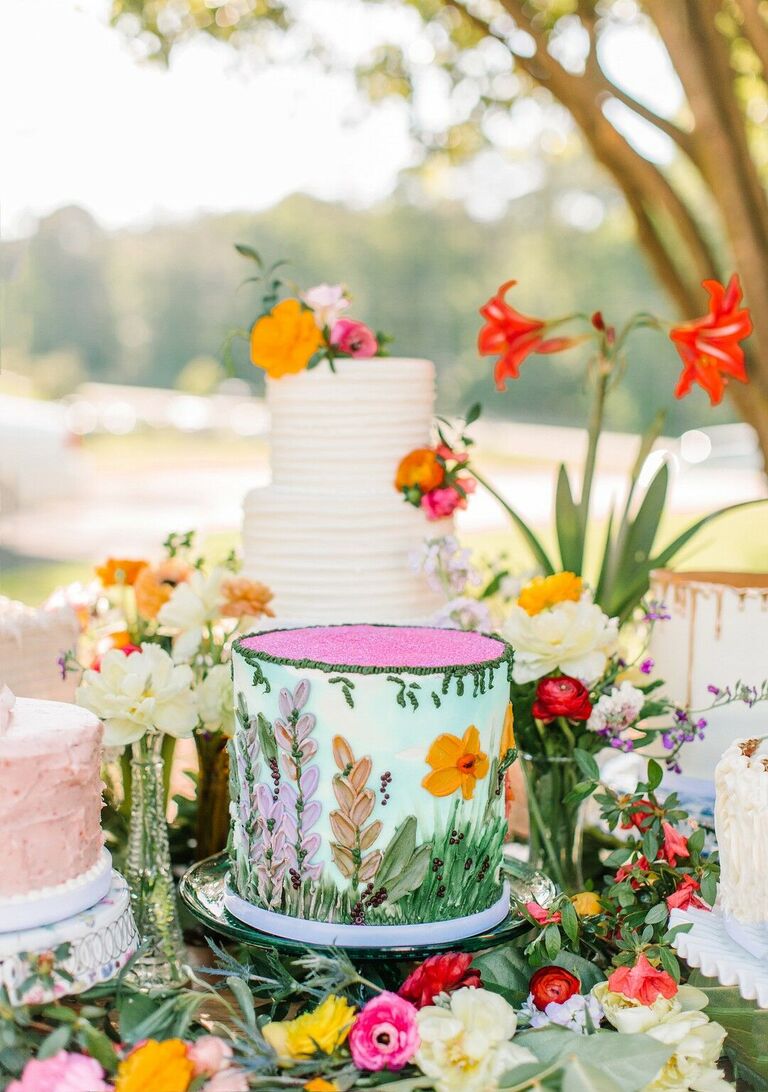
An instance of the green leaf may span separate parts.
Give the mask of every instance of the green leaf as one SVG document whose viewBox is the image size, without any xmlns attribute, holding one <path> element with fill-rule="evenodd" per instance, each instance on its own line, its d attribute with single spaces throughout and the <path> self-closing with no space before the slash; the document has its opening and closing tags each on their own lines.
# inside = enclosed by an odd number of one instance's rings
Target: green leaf
<svg viewBox="0 0 768 1092">
<path fill-rule="evenodd" d="M 605 1073 L 577 1057 L 573 1057 L 565 1065 L 562 1075 L 561 1088 L 562 1092 L 616 1092 L 616 1085 Z"/>
<path fill-rule="evenodd" d="M 72 1026 L 68 1024 L 62 1024 L 47 1035 L 40 1045 L 36 1055 L 41 1061 L 49 1058 L 67 1047 L 72 1036 Z"/>
<path fill-rule="evenodd" d="M 544 946 L 550 960 L 554 960 L 561 948 L 561 938 L 559 929 L 556 924 L 550 924 L 545 927 L 543 938 Z"/>
<path fill-rule="evenodd" d="M 408 816 L 397 828 L 392 838 L 384 850 L 382 861 L 376 876 L 377 886 L 388 886 L 389 881 L 398 873 L 402 871 L 414 854 L 416 846 L 417 820 L 414 816 Z"/>
<path fill-rule="evenodd" d="M 558 472 L 555 507 L 555 516 L 557 536 L 562 568 L 580 575 L 582 570 L 584 550 L 584 528 L 579 510 L 574 502 L 565 465 L 561 463 Z"/>
<path fill-rule="evenodd" d="M 669 912 L 668 908 L 665 902 L 661 902 L 650 908 L 645 916 L 644 920 L 647 924 L 652 925 L 659 924 L 667 920 Z"/>
<path fill-rule="evenodd" d="M 572 903 L 568 900 L 563 902 L 561 909 L 561 921 L 562 927 L 568 938 L 575 944 L 577 943 L 579 930 L 578 916 Z"/>
<path fill-rule="evenodd" d="M 604 543 L 602 560 L 598 579 L 595 590 L 594 597 L 595 602 L 603 608 L 603 601 L 606 596 L 606 589 L 609 589 L 612 573 L 614 558 L 613 529 L 616 510 L 612 507 L 609 514 Z"/>
<path fill-rule="evenodd" d="M 81 1028 L 78 1037 L 86 1051 L 99 1062 L 108 1073 L 114 1073 L 117 1067 L 117 1059 L 115 1045 L 105 1033 L 86 1023 Z"/>
<path fill-rule="evenodd" d="M 405 895 L 419 888 L 423 882 L 428 870 L 432 849 L 431 843 L 420 845 L 404 868 L 385 884 L 387 891 L 387 903 L 393 904 Z M 378 885 L 378 872 L 376 877 Z"/>
<path fill-rule="evenodd" d="M 231 976 L 226 979 L 227 985 L 235 997 L 243 1017 L 245 1024 L 252 1030 L 256 1030 L 256 1017 L 253 996 L 247 984 L 243 978 Z"/>
<path fill-rule="evenodd" d="M 572 803 L 578 803 L 592 795 L 597 787 L 597 783 L 593 781 L 583 781 L 576 784 L 563 799 L 563 803 L 569 804 Z"/>
<path fill-rule="evenodd" d="M 482 404 L 478 402 L 472 404 L 465 415 L 465 425 L 468 427 L 478 420 L 482 412 Z"/>
<path fill-rule="evenodd" d="M 715 875 L 711 872 L 706 872 L 701 879 L 701 896 L 710 906 L 714 904 L 717 893 L 717 881 Z"/>
<path fill-rule="evenodd" d="M 703 828 L 699 828 L 692 833 L 688 838 L 688 848 L 690 853 L 700 854 L 703 849 L 706 837 L 706 832 Z"/>
<path fill-rule="evenodd" d="M 531 971 L 527 961 L 520 950 L 510 946 L 492 950 L 474 958 L 472 966 L 480 972 L 484 987 L 503 996 L 513 1005 L 519 1005 L 528 996 Z"/>
<path fill-rule="evenodd" d="M 571 972 L 580 980 L 582 993 L 586 994 L 598 983 L 604 981 L 604 974 L 594 963 L 575 953 L 561 949 L 553 963 Z"/>
<path fill-rule="evenodd" d="M 235 243 L 234 245 L 237 252 L 241 255 L 254 261 L 260 269 L 263 269 L 263 262 L 258 252 L 252 247 L 246 244 Z"/>
<path fill-rule="evenodd" d="M 593 755 L 584 749 L 578 747 L 574 749 L 573 755 L 580 769 L 588 779 L 599 781 L 600 777 L 600 771 L 597 763 Z"/>
<path fill-rule="evenodd" d="M 652 758 L 648 763 L 647 775 L 648 787 L 650 791 L 654 791 L 660 785 L 663 778 L 663 770 L 660 764 Z"/>
<path fill-rule="evenodd" d="M 489 598 L 498 593 L 504 580 L 509 576 L 509 570 L 504 570 L 497 572 L 479 596 L 480 600 Z"/>
<path fill-rule="evenodd" d="M 259 742 L 262 753 L 267 762 L 277 757 L 277 747 L 272 727 L 266 717 L 260 712 L 257 717 L 257 722 Z"/>
</svg>

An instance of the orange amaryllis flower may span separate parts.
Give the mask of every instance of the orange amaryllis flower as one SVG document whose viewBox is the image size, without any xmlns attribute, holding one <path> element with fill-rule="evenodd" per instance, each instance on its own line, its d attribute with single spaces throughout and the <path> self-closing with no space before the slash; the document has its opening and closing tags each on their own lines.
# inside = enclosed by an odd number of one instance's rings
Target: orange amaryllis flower
<svg viewBox="0 0 768 1092">
<path fill-rule="evenodd" d="M 468 801 L 473 797 L 476 781 L 486 776 L 489 766 L 487 755 L 480 750 L 480 737 L 477 728 L 473 725 L 468 727 L 462 739 L 450 733 L 442 734 L 435 739 L 428 752 L 426 761 L 432 768 L 432 772 L 426 775 L 422 781 L 422 786 L 435 796 L 440 797 L 449 796 L 461 788 L 463 798 Z"/>
<path fill-rule="evenodd" d="M 148 1092 L 149 1088 L 168 1092 L 186 1092 L 195 1075 L 195 1068 L 187 1053 L 187 1044 L 178 1038 L 160 1042 L 149 1039 L 135 1049 L 119 1064 L 115 1088 L 116 1092 Z"/>
<path fill-rule="evenodd" d="M 149 563 L 143 559 L 126 559 L 109 557 L 102 565 L 95 567 L 95 572 L 103 587 L 110 587 L 116 585 L 133 585 L 138 575 Z"/>
<path fill-rule="evenodd" d="M 395 480 L 395 486 L 398 491 L 416 488 L 423 493 L 427 493 L 441 485 L 445 477 L 445 467 L 434 450 L 429 448 L 421 448 L 412 451 L 402 459 L 398 467 Z"/>
<path fill-rule="evenodd" d="M 303 308 L 298 300 L 291 298 L 279 302 L 268 314 L 258 319 L 252 327 L 250 341 L 251 360 L 254 365 L 263 368 L 271 378 L 300 372 L 306 368 L 312 356 L 322 345 L 322 334 L 317 325 L 313 313 Z"/>
<path fill-rule="evenodd" d="M 516 284 L 515 279 L 502 284 L 496 294 L 479 310 L 486 322 L 478 334 L 478 349 L 481 356 L 500 355 L 495 368 L 495 379 L 498 390 L 505 390 L 506 380 L 518 378 L 521 363 L 532 353 L 547 354 L 561 351 L 576 343 L 576 339 L 564 337 L 544 337 L 548 325 L 545 321 L 525 316 L 510 306 L 505 299 L 506 292 Z"/>
<path fill-rule="evenodd" d="M 693 384 L 697 383 L 708 393 L 712 406 L 721 402 L 729 377 L 744 383 L 748 382 L 743 351 L 739 343 L 753 332 L 749 310 L 740 306 L 742 295 L 739 277 L 734 273 L 726 288 L 716 280 L 704 280 L 703 285 L 710 297 L 708 313 L 702 317 L 672 328 L 669 335 L 682 359 L 684 367 L 675 391 L 675 397 L 682 398 L 688 394 Z"/>
</svg>

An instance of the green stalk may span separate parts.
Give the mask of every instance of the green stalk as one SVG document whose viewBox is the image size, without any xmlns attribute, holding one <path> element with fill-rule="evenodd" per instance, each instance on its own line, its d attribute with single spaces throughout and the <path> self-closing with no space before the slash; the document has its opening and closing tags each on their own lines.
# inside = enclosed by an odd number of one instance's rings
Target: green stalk
<svg viewBox="0 0 768 1092">
<path fill-rule="evenodd" d="M 597 451 L 603 425 L 606 399 L 611 370 L 605 357 L 601 355 L 598 360 L 598 376 L 588 424 L 588 445 L 580 498 L 579 509 L 584 539 L 586 539 L 587 526 L 589 514 L 592 488 L 596 466 Z"/>
<path fill-rule="evenodd" d="M 555 850 L 546 827 L 534 792 L 529 778 L 525 760 L 522 760 L 521 766 L 526 786 L 529 809 L 537 826 L 537 829 L 552 868 L 552 874 L 562 891 L 566 891 L 567 887 L 558 856 Z"/>
<path fill-rule="evenodd" d="M 483 486 L 508 514 L 523 536 L 531 552 L 542 569 L 545 575 L 552 575 L 555 570 L 543 546 L 537 537 L 521 517 L 509 504 L 505 499 L 490 483 L 484 476 L 477 472 L 474 466 L 467 468 L 479 484 Z"/>
</svg>

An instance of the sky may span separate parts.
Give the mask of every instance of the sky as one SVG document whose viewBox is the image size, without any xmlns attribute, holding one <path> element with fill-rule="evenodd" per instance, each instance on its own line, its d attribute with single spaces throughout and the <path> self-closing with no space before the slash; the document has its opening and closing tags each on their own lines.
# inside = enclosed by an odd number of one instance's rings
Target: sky
<svg viewBox="0 0 768 1092">
<path fill-rule="evenodd" d="M 291 62 L 257 70 L 250 59 L 203 37 L 178 49 L 169 69 L 142 61 L 130 43 L 107 23 L 109 0 L 1 0 L 3 34 L 0 38 L 0 227 L 5 238 L 31 232 L 37 219 L 70 202 L 88 209 L 105 228 L 134 227 L 205 212 L 267 208 L 295 191 L 366 206 L 391 194 L 403 169 L 418 156 L 409 134 L 406 107 L 398 101 L 372 107 L 360 98 L 350 74 L 322 72 L 314 62 Z M 515 156 L 496 154 L 455 177 L 453 195 L 465 199 L 472 214 L 484 218 L 502 214 L 508 200 L 541 183 L 535 148 L 543 128 L 568 127 L 567 118 L 547 119 L 530 108 L 515 115 L 506 141 Z M 617 29 L 606 42 L 604 62 L 613 75 L 663 113 L 673 114 L 680 105 L 680 89 L 664 54 L 648 34 L 632 27 Z M 382 7 L 372 16 L 354 19 L 355 0 L 311 0 L 313 18 L 324 20 L 331 33 L 338 20 L 350 61 L 366 52 L 385 28 L 406 42 L 424 71 L 423 108 L 440 113 L 440 81 L 430 79 L 429 47 L 414 36 L 409 16 Z M 665 139 L 622 114 L 621 120 L 632 140 L 654 159 L 671 154 Z"/>
</svg>

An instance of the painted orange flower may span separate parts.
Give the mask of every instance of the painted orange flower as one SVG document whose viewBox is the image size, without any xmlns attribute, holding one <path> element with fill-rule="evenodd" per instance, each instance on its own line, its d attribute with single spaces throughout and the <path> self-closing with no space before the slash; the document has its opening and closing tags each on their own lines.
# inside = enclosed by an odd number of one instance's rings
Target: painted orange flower
<svg viewBox="0 0 768 1092">
<path fill-rule="evenodd" d="M 117 585 L 134 585 L 139 573 L 150 563 L 143 559 L 126 559 L 109 557 L 102 565 L 95 567 L 95 573 L 104 587 L 109 587 Z"/>
<path fill-rule="evenodd" d="M 398 491 L 416 488 L 424 494 L 442 485 L 445 477 L 445 467 L 439 460 L 436 452 L 429 448 L 420 448 L 412 451 L 403 458 L 398 467 L 395 480 L 395 486 Z"/>
<path fill-rule="evenodd" d="M 195 1066 L 187 1055 L 187 1044 L 178 1038 L 160 1042 L 150 1039 L 134 1050 L 120 1063 L 114 1092 L 148 1092 L 149 1088 L 168 1092 L 186 1092 L 195 1075 Z"/>
<path fill-rule="evenodd" d="M 322 335 L 312 312 L 303 308 L 297 299 L 289 298 L 278 303 L 270 313 L 259 318 L 252 327 L 250 342 L 251 359 L 253 364 L 264 369 L 271 378 L 300 372 L 306 368 L 312 356 L 322 345 Z"/>
<path fill-rule="evenodd" d="M 224 579 L 221 586 L 222 602 L 222 616 L 234 618 L 249 617 L 257 618 L 263 615 L 274 617 L 274 611 L 270 608 L 269 604 L 273 597 L 271 590 L 265 585 L 242 576 L 233 576 Z"/>
<path fill-rule="evenodd" d="M 461 788 L 463 799 L 468 800 L 473 798 L 476 782 L 487 775 L 489 767 L 488 757 L 480 748 L 480 736 L 476 727 L 472 725 L 467 728 L 462 739 L 447 732 L 437 737 L 432 744 L 427 755 L 426 762 L 432 767 L 432 771 L 423 778 L 422 785 L 433 795 L 439 797 L 449 796 Z"/>
<path fill-rule="evenodd" d="M 144 619 L 151 620 L 156 618 L 161 608 L 169 599 L 176 586 L 188 579 L 192 571 L 189 564 L 177 557 L 168 559 L 155 566 L 146 566 L 137 576 L 134 586 L 137 611 Z"/>
<path fill-rule="evenodd" d="M 710 297 L 708 313 L 702 317 L 672 328 L 669 335 L 682 359 L 684 367 L 675 392 L 676 398 L 682 398 L 689 393 L 694 383 L 698 383 L 708 394 L 712 405 L 718 404 L 722 399 L 729 377 L 744 383 L 748 382 L 743 351 L 739 342 L 749 336 L 752 331 L 752 323 L 749 310 L 740 306 L 742 294 L 739 276 L 734 274 L 726 287 L 715 280 L 705 280 L 703 285 Z"/>
<path fill-rule="evenodd" d="M 513 705 L 510 701 L 508 705 L 503 724 L 499 750 L 499 757 L 503 759 L 507 752 L 515 747 L 514 724 L 514 710 Z"/>
<path fill-rule="evenodd" d="M 518 604 L 528 615 L 533 616 L 553 607 L 564 601 L 571 601 L 578 602 L 581 597 L 583 589 L 582 578 L 571 572 L 563 571 L 547 577 L 536 577 L 521 590 L 518 599 Z"/>
</svg>

